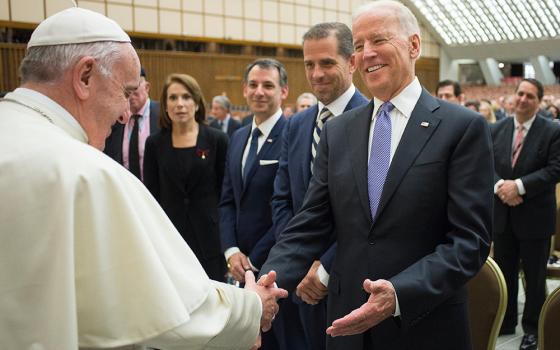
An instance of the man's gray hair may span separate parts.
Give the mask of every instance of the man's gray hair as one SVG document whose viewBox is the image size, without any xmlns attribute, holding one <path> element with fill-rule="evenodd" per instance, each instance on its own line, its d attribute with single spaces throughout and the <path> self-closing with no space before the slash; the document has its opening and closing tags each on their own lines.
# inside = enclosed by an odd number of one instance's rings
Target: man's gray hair
<svg viewBox="0 0 560 350">
<path fill-rule="evenodd" d="M 302 99 L 309 99 L 314 102 L 311 103 L 311 105 L 313 105 L 317 103 L 317 99 L 314 94 L 313 94 L 309 92 L 305 92 L 301 94 L 297 97 L 296 104 L 299 105 Z"/>
<path fill-rule="evenodd" d="M 336 37 L 338 46 L 337 47 L 337 53 L 348 60 L 352 55 L 354 51 L 352 33 L 349 27 L 345 24 L 337 22 L 327 22 L 323 23 L 320 23 L 313 26 L 303 35 L 303 43 L 307 40 L 317 40 L 326 38 L 333 34 Z"/>
<path fill-rule="evenodd" d="M 275 69 L 279 72 L 279 84 L 282 88 L 288 85 L 288 79 L 287 72 L 283 64 L 277 60 L 272 58 L 260 58 L 250 63 L 245 69 L 243 81 L 246 83 L 248 82 L 248 76 L 250 71 L 257 65 L 260 69 L 270 70 Z"/>
<path fill-rule="evenodd" d="M 213 104 L 214 103 L 216 103 L 229 112 L 231 108 L 231 103 L 229 99 L 226 96 L 220 95 L 216 96 L 212 99 Z"/>
<path fill-rule="evenodd" d="M 53 83 L 64 74 L 67 69 L 72 66 L 80 59 L 86 56 L 90 56 L 94 58 L 98 64 L 98 68 L 102 75 L 108 77 L 111 73 L 114 62 L 121 56 L 123 43 L 107 41 L 103 42 L 99 42 L 79 44 L 71 44 L 47 46 L 40 46 L 32 47 L 28 49 L 19 69 L 22 83 L 28 82 L 45 83 Z"/>
<path fill-rule="evenodd" d="M 353 22 L 355 22 L 358 17 L 367 12 L 382 8 L 392 10 L 399 23 L 401 29 L 407 37 L 416 34 L 420 37 L 421 34 L 418 22 L 416 18 L 409 8 L 405 6 L 400 2 L 388 0 L 382 0 L 378 1 L 370 2 L 359 7 L 353 15 Z"/>
</svg>

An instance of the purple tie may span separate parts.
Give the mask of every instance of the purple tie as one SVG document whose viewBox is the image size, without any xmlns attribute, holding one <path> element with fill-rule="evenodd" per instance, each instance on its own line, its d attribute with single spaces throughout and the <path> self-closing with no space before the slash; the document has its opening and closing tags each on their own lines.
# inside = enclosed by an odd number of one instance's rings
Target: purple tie
<svg viewBox="0 0 560 350">
<path fill-rule="evenodd" d="M 368 189 L 369 201 L 372 218 L 374 221 L 378 208 L 381 195 L 389 167 L 390 163 L 391 139 L 391 124 L 390 113 L 394 107 L 390 102 L 386 102 L 381 105 L 378 113 L 373 133 L 370 157 L 368 163 Z"/>
</svg>

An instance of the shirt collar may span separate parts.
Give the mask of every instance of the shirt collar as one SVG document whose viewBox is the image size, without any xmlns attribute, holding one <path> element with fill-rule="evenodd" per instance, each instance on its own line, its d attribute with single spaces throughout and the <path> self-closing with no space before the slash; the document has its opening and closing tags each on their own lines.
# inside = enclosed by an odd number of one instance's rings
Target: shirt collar
<svg viewBox="0 0 560 350">
<path fill-rule="evenodd" d="M 333 115 L 333 116 L 337 116 L 343 113 L 347 105 L 354 94 L 356 90 L 355 86 L 352 83 L 349 88 L 345 92 L 332 102 L 328 105 L 324 105 L 320 100 L 318 103 L 318 108 L 319 114 L 325 106 L 326 106 Z"/>
<path fill-rule="evenodd" d="M 526 132 L 527 131 L 530 129 L 530 128 L 535 119 L 537 114 L 534 115 L 534 116 L 522 124 L 524 127 Z M 514 114 L 514 126 L 516 130 L 517 128 L 521 123 L 519 123 Z"/>
<path fill-rule="evenodd" d="M 412 112 L 418 101 L 422 92 L 422 88 L 417 77 L 415 77 L 413 81 L 399 94 L 391 99 L 390 101 L 399 112 L 406 118 L 410 118 Z M 383 101 L 374 96 L 374 108 L 372 118 L 376 115 L 379 108 L 385 101 Z"/>
<path fill-rule="evenodd" d="M 260 129 L 262 136 L 266 137 L 267 138 L 273 128 L 278 120 L 282 117 L 282 110 L 279 108 L 272 116 L 265 121 L 261 123 L 258 127 Z M 251 129 L 251 133 L 257 126 L 255 120 L 255 118 L 253 118 L 252 128 Z"/>
<path fill-rule="evenodd" d="M 149 111 L 150 100 L 151 99 L 147 98 L 146 102 L 140 110 L 138 114 L 142 116 L 140 117 L 142 118 L 148 115 Z"/>
<path fill-rule="evenodd" d="M 87 143 L 88 139 L 87 135 L 80 124 L 78 122 L 65 108 L 47 96 L 35 90 L 21 87 L 14 90 L 15 96 L 21 96 L 24 100 L 26 104 L 29 104 L 34 106 L 45 113 L 49 113 L 49 116 L 53 118 L 54 124 L 60 127 L 73 137 Z"/>
</svg>

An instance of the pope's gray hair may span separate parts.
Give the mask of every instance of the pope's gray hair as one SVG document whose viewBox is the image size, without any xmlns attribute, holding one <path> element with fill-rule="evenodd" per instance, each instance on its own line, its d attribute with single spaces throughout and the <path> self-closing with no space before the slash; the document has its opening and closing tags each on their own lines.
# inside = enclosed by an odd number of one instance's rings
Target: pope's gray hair
<svg viewBox="0 0 560 350">
<path fill-rule="evenodd" d="M 64 74 L 66 70 L 73 66 L 77 61 L 86 56 L 91 56 L 96 60 L 98 70 L 106 77 L 111 75 L 114 62 L 122 55 L 122 43 L 117 42 L 106 41 L 102 42 L 98 42 L 78 44 L 70 44 L 32 47 L 28 49 L 19 69 L 21 79 L 22 83 L 30 82 L 43 83 L 54 83 Z"/>
<path fill-rule="evenodd" d="M 368 2 L 357 9 L 353 16 L 353 22 L 355 22 L 358 17 L 367 12 L 382 8 L 388 9 L 392 11 L 400 23 L 400 27 L 404 34 L 409 37 L 415 34 L 419 36 L 421 35 L 418 21 L 410 9 L 401 3 L 396 1 L 386 0 Z"/>
</svg>

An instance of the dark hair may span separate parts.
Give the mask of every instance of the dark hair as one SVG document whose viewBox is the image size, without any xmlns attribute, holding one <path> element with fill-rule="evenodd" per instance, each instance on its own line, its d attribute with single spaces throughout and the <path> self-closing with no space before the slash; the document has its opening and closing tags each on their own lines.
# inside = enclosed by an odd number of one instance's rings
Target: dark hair
<svg viewBox="0 0 560 350">
<path fill-rule="evenodd" d="M 541 82 L 536 79 L 532 78 L 525 78 L 521 80 L 516 87 L 515 91 L 517 92 L 521 83 L 523 82 L 527 82 L 531 84 L 537 88 L 537 96 L 539 101 L 541 101 L 544 95 L 544 88 Z"/>
<path fill-rule="evenodd" d="M 245 69 L 243 81 L 247 84 L 249 72 L 256 66 L 260 67 L 259 68 L 268 70 L 275 69 L 279 72 L 279 83 L 281 87 L 287 86 L 288 82 L 287 72 L 283 64 L 277 60 L 272 58 L 260 58 L 262 59 L 257 59 L 249 64 Z"/>
<path fill-rule="evenodd" d="M 348 26 L 345 24 L 337 22 L 326 22 L 324 23 L 320 23 L 313 26 L 303 35 L 303 43 L 307 40 L 314 40 L 323 39 L 333 35 L 336 37 L 338 45 L 337 49 L 337 53 L 348 60 L 354 52 L 352 33 Z"/>
<path fill-rule="evenodd" d="M 200 88 L 196 80 L 191 75 L 174 73 L 167 77 L 163 88 L 160 100 L 160 112 L 159 125 L 161 129 L 171 129 L 171 120 L 167 112 L 167 92 L 170 85 L 176 83 L 183 85 L 191 95 L 193 100 L 198 105 L 198 109 L 195 113 L 195 121 L 199 123 L 204 123 L 206 114 L 205 107 L 205 101 Z"/>
<path fill-rule="evenodd" d="M 476 100 L 470 100 L 465 102 L 465 107 L 473 106 L 477 112 L 479 111 L 480 107 L 480 102 Z"/>
<path fill-rule="evenodd" d="M 436 89 L 436 95 L 437 95 L 440 88 L 447 86 L 453 86 L 453 92 L 455 97 L 456 97 L 460 96 L 462 92 L 460 84 L 458 82 L 451 80 L 443 80 L 438 83 Z"/>
</svg>

